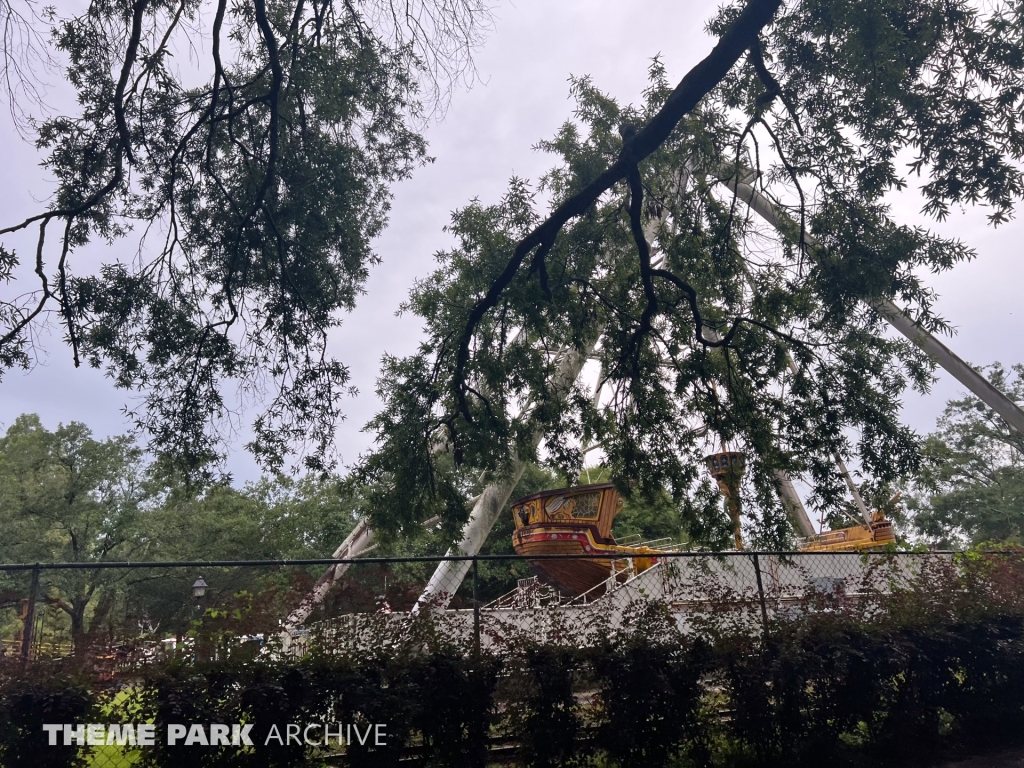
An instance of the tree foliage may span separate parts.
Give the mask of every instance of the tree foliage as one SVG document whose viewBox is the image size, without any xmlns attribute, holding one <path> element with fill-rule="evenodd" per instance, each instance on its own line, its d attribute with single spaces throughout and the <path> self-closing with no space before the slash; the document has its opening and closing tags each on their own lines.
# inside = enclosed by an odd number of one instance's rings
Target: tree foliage
<svg viewBox="0 0 1024 768">
<path fill-rule="evenodd" d="M 913 526 L 919 534 L 942 546 L 957 546 L 990 542 L 1020 542 L 1024 536 L 1024 438 L 1006 425 L 999 417 L 974 396 L 949 401 L 938 423 L 937 430 L 926 438 L 923 453 L 925 461 L 914 486 Z M 988 369 L 989 380 L 1016 402 L 1024 401 L 1024 364 L 1015 364 L 1009 372 L 998 363 Z"/>
<path fill-rule="evenodd" d="M 276 470 L 292 448 L 305 445 L 307 467 L 325 468 L 349 372 L 326 352 L 327 335 L 356 300 L 375 257 L 369 244 L 386 223 L 391 183 L 408 175 L 426 156 L 417 121 L 443 101 L 446 87 L 472 73 L 471 55 L 489 21 L 489 8 L 482 0 L 417 1 L 397 6 L 389 0 L 255 0 L 239 4 L 220 0 L 97 0 L 77 15 L 54 19 L 53 44 L 77 97 L 77 111 L 41 121 L 35 139 L 57 184 L 47 209 L 0 230 L 2 236 L 33 228 L 35 287 L 0 303 L 0 370 L 30 364 L 38 325 L 50 317 L 60 325 L 75 361 L 104 369 L 119 387 L 145 393 L 133 417 L 150 432 L 153 449 L 180 457 L 191 472 L 200 469 L 217 453 L 223 423 L 233 404 L 222 393 L 229 383 L 240 387 L 244 401 L 265 398 L 266 410 L 254 420 L 251 451 Z M 125 243 L 96 270 L 81 252 L 94 243 Z M 0 279 L 10 280 L 18 261 L 13 251 L 0 248 Z M 8 40 L 4 52 L 9 63 L 23 52 Z M 206 49 L 191 70 L 181 63 Z M 127 245 L 135 227 L 137 248 Z"/>
<path fill-rule="evenodd" d="M 34 415 L 20 416 L 0 441 L 0 546 L 7 561 L 83 563 L 133 559 L 145 550 L 147 538 L 141 527 L 142 506 L 147 496 L 143 481 L 140 453 L 126 437 L 95 441 L 85 424 L 72 423 L 49 433 Z M 53 604 L 67 615 L 75 643 L 82 641 L 90 630 L 104 623 L 115 605 L 115 584 L 127 574 L 85 569 L 50 573 Z"/>
<path fill-rule="evenodd" d="M 145 628 L 173 632 L 187 625 L 192 581 L 202 573 L 147 568 L 139 570 L 90 567 L 112 562 L 157 562 L 328 557 L 351 530 L 357 520 L 358 504 L 335 479 L 269 477 L 238 490 L 224 483 L 202 487 L 168 480 L 159 464 L 149 463 L 127 435 L 97 441 L 84 424 L 76 422 L 47 431 L 36 415 L 22 415 L 0 439 L 0 550 L 6 563 L 71 563 L 79 567 L 43 571 L 39 586 L 41 603 L 65 614 L 66 628 L 77 650 L 82 651 L 105 630 L 132 619 Z M 232 568 L 205 574 L 216 583 L 213 594 L 229 596 L 239 590 L 253 590 L 274 577 L 273 571 Z M 27 596 L 29 589 L 28 572 L 0 574 L 4 595 Z"/>
<path fill-rule="evenodd" d="M 900 396 L 908 386 L 928 389 L 931 362 L 912 345 L 887 336 L 882 317 L 864 301 L 895 300 L 929 331 L 945 330 L 921 273 L 947 269 L 973 255 L 962 243 L 892 220 L 884 197 L 920 174 L 926 213 L 941 219 L 953 204 L 987 205 L 993 224 L 1007 220 L 1022 191 L 1019 167 L 1024 141 L 1017 119 L 1024 97 L 1024 16 L 1019 5 L 920 0 L 751 2 L 728 5 L 708 26 L 721 43 L 673 89 L 657 59 L 642 104 L 621 106 L 586 77 L 572 81 L 576 116 L 539 147 L 555 155 L 555 167 L 535 186 L 515 178 L 500 203 L 474 202 L 455 214 L 449 227 L 458 244 L 438 257 L 438 270 L 417 285 L 406 308 L 424 318 L 428 338 L 414 357 L 386 360 L 380 387 L 386 405 L 371 426 L 380 434 L 380 449 L 363 464 L 366 478 L 402 477 L 403 506 L 380 504 L 377 522 L 387 526 L 438 513 L 464 521 L 460 492 L 465 477 L 507 472 L 513 461 L 543 458 L 570 477 L 579 474 L 584 446 L 601 444 L 616 482 L 652 494 L 664 487 L 685 510 L 691 531 L 701 536 L 722 527 L 716 492 L 703 474 L 703 455 L 724 443 L 748 452 L 746 497 L 757 506 L 756 533 L 765 542 L 784 540 L 787 526 L 776 498 L 775 472 L 781 469 L 810 483 L 812 505 L 827 510 L 840 505 L 844 491 L 835 456 L 858 466 L 880 486 L 905 476 L 918 465 L 918 437 L 899 422 Z M 552 384 L 567 352 L 587 354 L 597 339 L 603 400 L 579 380 L 568 392 Z M 736 193 L 737 180 L 751 183 L 784 219 L 780 232 L 759 223 Z"/>
</svg>

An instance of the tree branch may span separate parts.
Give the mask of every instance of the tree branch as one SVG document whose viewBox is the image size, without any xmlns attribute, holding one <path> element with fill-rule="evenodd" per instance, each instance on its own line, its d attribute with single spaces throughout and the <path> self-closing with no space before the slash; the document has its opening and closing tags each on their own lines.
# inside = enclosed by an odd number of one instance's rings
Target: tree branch
<svg viewBox="0 0 1024 768">
<path fill-rule="evenodd" d="M 631 231 L 638 250 L 641 278 L 646 304 L 631 341 L 634 375 L 639 376 L 640 346 L 644 337 L 650 332 L 652 320 L 658 313 L 659 305 L 653 282 L 653 273 L 650 256 L 650 248 L 643 230 L 642 214 L 643 210 L 643 186 L 638 167 L 634 164 L 627 174 L 630 195 L 629 214 Z M 619 129 L 627 140 L 633 129 Z"/>
<path fill-rule="evenodd" d="M 132 27 L 119 79 L 115 90 L 113 107 L 115 120 L 120 140 L 121 148 L 130 162 L 134 163 L 134 155 L 132 149 L 131 137 L 125 116 L 124 103 L 125 92 L 132 68 L 136 59 L 142 33 L 142 23 L 148 0 L 137 0 L 133 7 Z"/>
<path fill-rule="evenodd" d="M 762 84 L 765 88 L 765 92 L 758 100 L 757 117 L 761 116 L 764 110 L 776 97 L 780 99 L 793 121 L 801 136 L 804 132 L 796 110 L 790 99 L 785 93 L 777 80 L 768 69 L 764 61 L 760 40 L 757 40 L 750 48 L 748 58 Z"/>
<path fill-rule="evenodd" d="M 781 0 L 751 0 L 709 54 L 686 74 L 670 95 L 661 109 L 624 147 L 619 159 L 583 189 L 559 205 L 551 215 L 520 241 L 506 267 L 490 286 L 486 294 L 471 309 L 457 349 L 452 386 L 456 406 L 466 420 L 472 422 L 466 398 L 464 379 L 469 360 L 471 340 L 484 315 L 497 304 L 501 296 L 517 274 L 526 257 L 536 249 L 540 258 L 549 251 L 562 227 L 570 220 L 584 213 L 601 195 L 626 177 L 629 170 L 658 149 L 683 117 L 693 109 L 723 78 L 748 48 L 756 43 L 760 30 L 771 22 L 781 4 Z"/>
</svg>

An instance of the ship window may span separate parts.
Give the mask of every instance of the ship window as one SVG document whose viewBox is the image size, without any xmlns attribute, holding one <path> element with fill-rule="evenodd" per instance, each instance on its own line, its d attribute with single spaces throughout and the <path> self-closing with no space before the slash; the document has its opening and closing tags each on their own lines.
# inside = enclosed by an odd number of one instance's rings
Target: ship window
<svg viewBox="0 0 1024 768">
<path fill-rule="evenodd" d="M 598 509 L 600 498 L 600 493 L 590 493 L 577 496 L 573 499 L 575 503 L 572 512 L 572 517 L 579 519 L 596 519 L 598 515 Z"/>
</svg>

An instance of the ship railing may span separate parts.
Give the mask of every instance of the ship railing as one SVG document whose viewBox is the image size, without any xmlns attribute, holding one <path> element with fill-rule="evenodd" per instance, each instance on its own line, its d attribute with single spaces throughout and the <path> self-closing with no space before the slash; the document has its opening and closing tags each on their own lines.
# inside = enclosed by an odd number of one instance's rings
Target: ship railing
<svg viewBox="0 0 1024 768">
<path fill-rule="evenodd" d="M 586 591 L 570 599 L 567 604 L 571 606 L 585 606 L 605 595 L 607 590 L 607 582 L 603 581 Z"/>
<path fill-rule="evenodd" d="M 614 538 L 615 546 L 626 547 L 646 547 L 660 551 L 673 552 L 682 551 L 687 545 L 677 542 L 671 537 L 664 537 L 646 541 L 643 541 L 640 534 L 631 534 L 620 538 Z"/>
<path fill-rule="evenodd" d="M 509 592 L 482 606 L 481 610 L 516 609 L 536 608 L 562 604 L 566 598 L 555 588 L 540 582 L 537 576 L 527 578 L 518 580 L 516 589 Z"/>
<path fill-rule="evenodd" d="M 820 544 L 839 543 L 848 540 L 848 533 L 844 530 L 838 531 L 828 531 L 812 536 L 795 538 L 794 543 L 798 551 L 812 544 Z"/>
<path fill-rule="evenodd" d="M 848 533 L 844 530 L 832 531 L 822 533 L 812 539 L 812 543 L 838 543 L 848 540 Z"/>
<path fill-rule="evenodd" d="M 663 537 L 657 539 L 641 542 L 637 546 L 645 546 L 654 549 L 667 549 L 666 545 L 677 545 L 673 538 L 669 537 Z"/>
<path fill-rule="evenodd" d="M 642 538 L 641 534 L 631 534 L 620 538 L 618 537 L 614 537 L 615 544 L 619 546 L 631 546 L 640 544 Z"/>
<path fill-rule="evenodd" d="M 565 605 L 574 606 L 580 606 L 587 605 L 594 601 L 599 599 L 616 590 L 636 574 L 632 557 L 610 558 L 610 570 L 609 577 L 585 592 L 566 601 Z"/>
</svg>

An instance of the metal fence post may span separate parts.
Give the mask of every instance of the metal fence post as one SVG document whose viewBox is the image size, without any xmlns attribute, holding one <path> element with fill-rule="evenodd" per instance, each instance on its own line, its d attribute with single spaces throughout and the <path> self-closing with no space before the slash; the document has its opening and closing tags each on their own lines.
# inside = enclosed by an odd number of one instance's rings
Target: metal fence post
<svg viewBox="0 0 1024 768">
<path fill-rule="evenodd" d="M 472 594 L 474 614 L 474 649 L 476 654 L 479 655 L 480 651 L 480 605 L 478 593 L 478 559 L 474 556 L 472 563 Z"/>
<path fill-rule="evenodd" d="M 32 570 L 31 584 L 22 636 L 21 653 L 21 657 L 26 663 L 30 658 L 30 650 L 33 637 L 35 617 L 35 611 L 39 588 L 40 578 L 40 568 L 38 562 Z"/>
<path fill-rule="evenodd" d="M 752 559 L 754 567 L 762 620 L 765 638 L 767 640 L 769 633 L 769 628 L 765 597 L 760 566 L 758 553 L 752 552 Z"/>
</svg>

